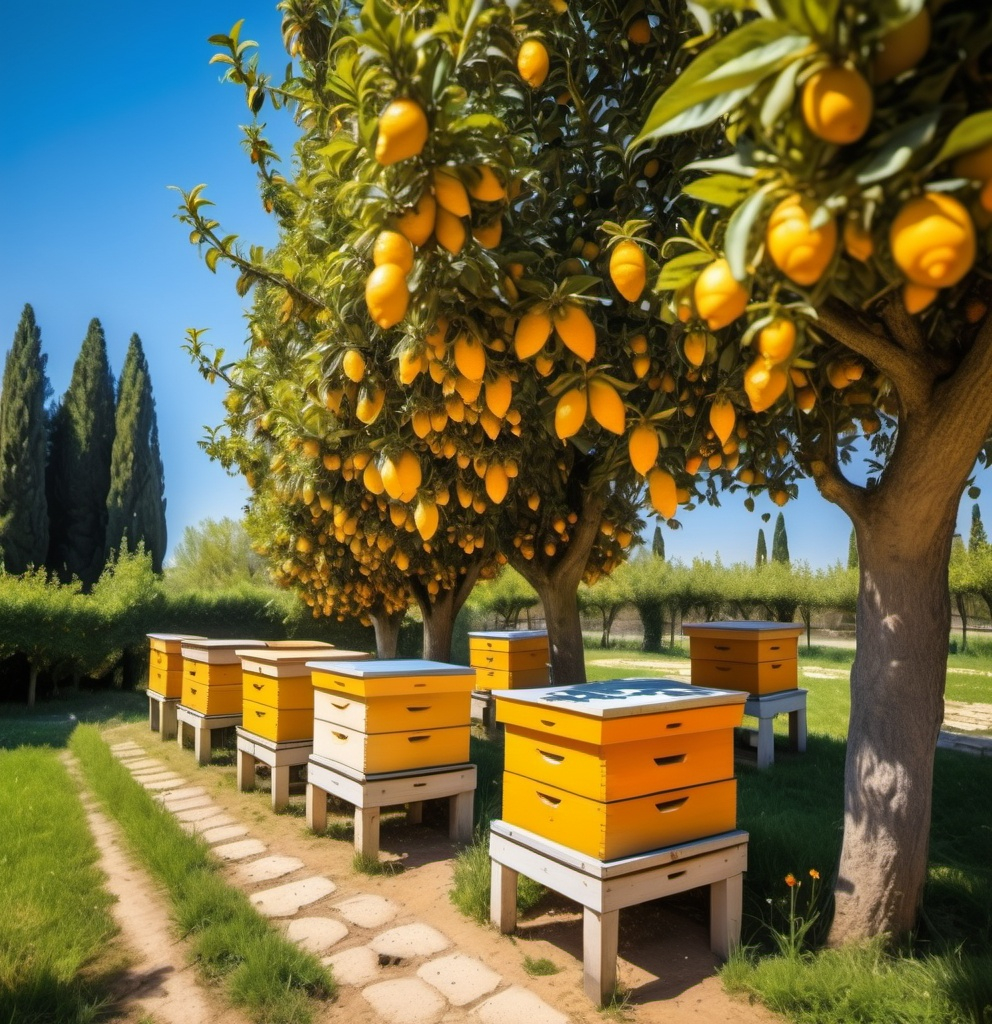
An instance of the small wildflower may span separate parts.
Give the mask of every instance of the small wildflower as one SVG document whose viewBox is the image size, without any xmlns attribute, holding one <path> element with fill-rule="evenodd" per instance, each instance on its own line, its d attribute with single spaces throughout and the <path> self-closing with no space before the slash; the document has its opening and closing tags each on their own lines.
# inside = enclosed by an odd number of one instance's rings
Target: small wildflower
<svg viewBox="0 0 992 1024">
<path fill-rule="evenodd" d="M 815 869 L 810 869 L 809 874 L 814 880 L 818 880 L 820 877 L 820 873 Z"/>
<path fill-rule="evenodd" d="M 785 876 L 785 882 L 790 888 L 796 885 L 797 881 L 795 877 L 791 872 Z"/>
</svg>

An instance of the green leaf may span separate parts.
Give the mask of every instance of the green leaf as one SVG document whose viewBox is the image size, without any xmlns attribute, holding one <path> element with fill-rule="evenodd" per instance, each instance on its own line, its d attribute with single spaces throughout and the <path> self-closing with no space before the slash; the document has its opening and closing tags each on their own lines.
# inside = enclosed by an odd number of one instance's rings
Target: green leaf
<svg viewBox="0 0 992 1024">
<path fill-rule="evenodd" d="M 780 72 L 775 82 L 766 95 L 761 107 L 760 116 L 760 122 L 765 129 L 771 129 L 787 111 L 792 108 L 796 93 L 796 78 L 802 66 L 799 61 L 794 61 Z"/>
<path fill-rule="evenodd" d="M 742 282 L 747 276 L 750 237 L 755 224 L 763 209 L 768 190 L 776 185 L 769 184 L 754 192 L 736 209 L 728 222 L 724 238 L 724 252 L 734 278 Z"/>
<path fill-rule="evenodd" d="M 952 129 L 934 160 L 933 164 L 938 164 L 962 154 L 973 150 L 992 142 L 992 110 L 987 110 L 966 117 Z"/>
<path fill-rule="evenodd" d="M 702 267 L 712 262 L 713 258 L 710 253 L 699 250 L 694 250 L 668 260 L 663 266 L 659 275 L 656 286 L 656 290 L 663 291 L 673 291 L 690 284 L 698 274 Z"/>
<path fill-rule="evenodd" d="M 700 54 L 656 102 L 641 132 L 632 145 L 636 146 L 648 140 L 684 130 L 683 126 L 671 128 L 677 116 L 697 107 L 696 125 L 708 123 L 698 120 L 708 105 L 712 111 L 711 121 L 729 108 L 719 103 L 711 103 L 715 98 L 751 89 L 762 80 L 797 58 L 812 44 L 808 35 L 796 33 L 786 22 L 760 20 L 749 23 L 731 33 Z"/>
<path fill-rule="evenodd" d="M 910 162 L 915 154 L 932 141 L 940 119 L 940 110 L 933 110 L 888 133 L 880 138 L 878 151 L 871 156 L 855 177 L 856 182 L 863 186 L 886 179 L 903 170 Z"/>
<path fill-rule="evenodd" d="M 209 248 L 205 254 L 205 262 L 210 270 L 215 273 L 217 264 L 221 254 L 219 250 L 215 248 Z"/>
<path fill-rule="evenodd" d="M 753 189 L 749 179 L 727 174 L 714 174 L 689 183 L 683 189 L 684 194 L 706 203 L 723 207 L 734 207 Z"/>
</svg>

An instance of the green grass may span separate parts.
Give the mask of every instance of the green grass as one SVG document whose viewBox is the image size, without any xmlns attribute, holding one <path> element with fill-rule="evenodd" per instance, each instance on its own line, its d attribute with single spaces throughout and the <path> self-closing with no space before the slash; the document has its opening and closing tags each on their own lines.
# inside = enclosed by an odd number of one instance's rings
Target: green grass
<svg viewBox="0 0 992 1024">
<path fill-rule="evenodd" d="M 533 958 L 526 954 L 522 965 L 525 972 L 532 977 L 552 976 L 560 972 L 561 968 L 556 965 L 549 958 Z"/>
<path fill-rule="evenodd" d="M 113 977 L 123 967 L 123 953 L 115 937 L 117 930 L 109 909 L 113 899 L 103 887 L 103 876 L 96 864 L 98 855 L 70 777 L 53 750 L 23 748 L 12 752 L 0 752 L 0 908 L 0 1021 L 27 1024 L 56 1021 L 66 1024 L 87 1024 L 104 1019 L 110 1007 Z"/>
<path fill-rule="evenodd" d="M 317 959 L 282 937 L 255 911 L 244 894 L 224 882 L 205 842 L 187 834 L 169 812 L 157 804 L 114 758 L 94 726 L 82 726 L 74 733 L 69 746 L 79 757 L 89 785 L 121 827 L 125 840 L 141 864 L 164 885 L 172 905 L 174 918 L 181 935 L 190 941 L 193 957 L 205 976 L 222 981 L 232 1004 L 243 1008 L 252 1019 L 267 1024 L 308 1024 L 313 1018 L 314 1000 L 326 1000 L 335 994 L 333 980 Z"/>
<path fill-rule="evenodd" d="M 453 886 L 449 894 L 452 902 L 462 913 L 483 925 L 489 921 L 491 866 L 488 850 L 488 824 L 484 831 L 479 831 L 475 841 L 456 855 L 453 868 Z M 519 876 L 517 894 L 517 910 L 522 914 L 532 909 L 546 894 L 544 887 L 524 876 Z"/>
<path fill-rule="evenodd" d="M 147 719 L 148 700 L 144 692 L 113 690 L 68 692 L 40 703 L 33 708 L 20 704 L 0 703 L 0 749 L 15 749 L 22 746 L 66 747 L 76 726 L 82 723 L 97 723 L 108 726 L 140 721 Z"/>
</svg>

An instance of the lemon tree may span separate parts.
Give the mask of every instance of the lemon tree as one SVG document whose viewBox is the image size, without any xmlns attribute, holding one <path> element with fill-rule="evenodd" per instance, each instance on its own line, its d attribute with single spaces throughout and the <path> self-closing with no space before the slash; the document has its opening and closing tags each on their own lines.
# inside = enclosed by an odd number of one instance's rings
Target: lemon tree
<svg viewBox="0 0 992 1024">
<path fill-rule="evenodd" d="M 948 563 L 959 500 L 978 463 L 986 463 L 992 415 L 992 319 L 988 315 L 992 194 L 992 116 L 990 101 L 992 17 L 983 5 L 897 0 L 861 5 L 764 0 L 705 0 L 692 5 L 701 25 L 692 63 L 652 106 L 633 150 L 646 156 L 687 131 L 718 123 L 724 134 L 724 153 L 684 161 L 683 194 L 696 201 L 694 210 L 664 244 L 658 290 L 689 336 L 705 333 L 701 374 L 725 392 L 748 428 L 747 452 L 736 471 L 737 484 L 785 502 L 802 474 L 851 517 L 856 533 L 861 575 L 845 789 L 844 835 L 830 940 L 837 943 L 883 935 L 902 937 L 915 927 L 926 881 L 934 750 L 941 723 L 949 616 Z M 859 452 L 867 452 L 867 482 L 848 467 Z"/>
</svg>

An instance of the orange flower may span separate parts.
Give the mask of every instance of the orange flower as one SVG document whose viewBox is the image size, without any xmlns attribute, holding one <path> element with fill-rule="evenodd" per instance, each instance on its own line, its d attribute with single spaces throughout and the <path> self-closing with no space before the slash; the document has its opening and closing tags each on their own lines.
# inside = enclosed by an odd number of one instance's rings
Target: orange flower
<svg viewBox="0 0 992 1024">
<path fill-rule="evenodd" d="M 820 873 L 815 869 L 810 869 L 809 874 L 814 880 L 818 880 L 820 877 Z"/>
<path fill-rule="evenodd" d="M 793 874 L 791 872 L 785 876 L 785 882 L 790 888 L 796 885 L 797 881 Z"/>
</svg>

